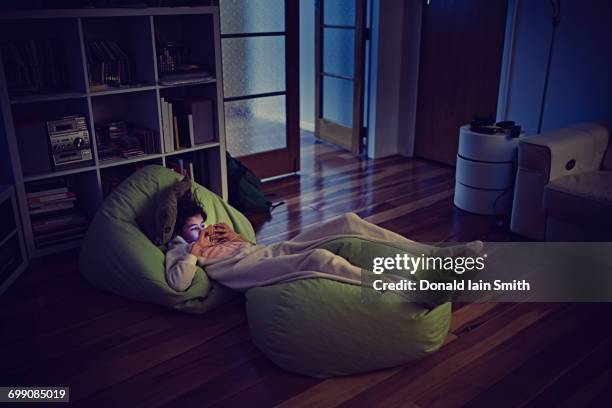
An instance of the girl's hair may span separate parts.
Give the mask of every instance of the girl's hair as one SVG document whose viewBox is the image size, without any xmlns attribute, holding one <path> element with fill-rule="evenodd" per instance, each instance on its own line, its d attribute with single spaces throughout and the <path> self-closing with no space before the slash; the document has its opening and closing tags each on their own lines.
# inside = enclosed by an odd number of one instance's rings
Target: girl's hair
<svg viewBox="0 0 612 408">
<path fill-rule="evenodd" d="M 187 219 L 193 216 L 198 214 L 202 216 L 204 222 L 207 220 L 207 215 L 205 211 L 199 203 L 195 199 L 191 194 L 186 194 L 177 202 L 177 216 L 174 231 L 174 235 L 180 235 L 183 227 Z"/>
</svg>

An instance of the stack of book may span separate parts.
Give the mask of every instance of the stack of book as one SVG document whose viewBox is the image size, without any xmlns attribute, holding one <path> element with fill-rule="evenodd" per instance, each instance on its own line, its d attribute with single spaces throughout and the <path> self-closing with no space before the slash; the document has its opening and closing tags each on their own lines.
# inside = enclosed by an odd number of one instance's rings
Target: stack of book
<svg viewBox="0 0 612 408">
<path fill-rule="evenodd" d="M 169 98 L 161 97 L 160 102 L 162 117 L 162 133 L 164 144 L 164 149 L 166 153 L 171 152 L 185 148 L 195 147 L 204 143 L 209 142 L 215 139 L 213 121 L 213 108 L 211 99 L 199 98 Z"/>
<path fill-rule="evenodd" d="M 63 243 L 69 241 L 80 239 L 84 236 L 87 230 L 87 220 L 85 216 L 77 213 L 51 216 L 33 222 L 33 230 L 36 247 L 42 248 Z"/>
<path fill-rule="evenodd" d="M 74 202 L 76 199 L 76 193 L 67 190 L 67 186 L 63 188 L 48 190 L 27 194 L 28 200 L 29 213 L 32 215 L 38 214 L 42 214 L 54 211 L 74 208 Z"/>
<path fill-rule="evenodd" d="M 32 229 L 35 243 L 38 248 L 59 244 L 64 242 L 81 238 L 86 232 L 88 223 L 86 217 L 78 213 L 75 203 L 77 196 L 75 192 L 70 190 L 66 179 L 53 179 L 30 183 L 26 194 L 32 225 Z"/>
<path fill-rule="evenodd" d="M 99 40 L 95 41 L 89 41 L 87 49 L 87 57 L 88 77 L 91 90 L 102 90 L 109 86 L 116 87 L 130 85 L 134 85 L 133 67 L 130 59 L 126 52 L 114 41 L 108 41 Z"/>
<path fill-rule="evenodd" d="M 127 123 L 123 120 L 114 120 L 116 121 L 111 121 L 107 123 L 108 138 L 111 143 L 118 144 L 123 137 L 128 134 L 128 127 Z"/>
<path fill-rule="evenodd" d="M 119 155 L 123 158 L 131 158 L 140 156 L 145 155 L 145 153 L 140 146 L 129 146 L 123 147 L 123 146 L 118 149 Z"/>
<path fill-rule="evenodd" d="M 111 143 L 101 142 L 98 138 L 98 143 L 97 148 L 98 158 L 100 162 L 103 162 L 114 159 L 116 158 L 115 149 Z M 97 128 L 96 130 L 96 134 L 101 134 Z"/>
<path fill-rule="evenodd" d="M 132 125 L 128 125 L 125 121 L 114 121 L 108 123 L 96 126 L 96 132 L 98 144 L 98 157 L 100 161 L 115 160 L 119 158 L 130 158 L 149 154 L 160 153 L 159 139 L 153 130 Z"/>
<path fill-rule="evenodd" d="M 7 42 L 0 45 L 5 66 L 6 83 L 10 94 L 15 95 L 59 91 L 68 89 L 67 71 L 64 59 L 64 52 L 61 41 L 47 39 L 43 40 L 31 40 Z"/>
<path fill-rule="evenodd" d="M 144 128 L 136 126 L 131 126 L 130 131 L 131 135 L 137 137 L 143 149 L 145 154 L 154 154 L 160 152 L 160 143 L 159 138 L 152 129 Z"/>
<path fill-rule="evenodd" d="M 142 147 L 141 140 L 130 132 L 129 133 L 124 134 L 118 142 L 118 146 L 117 151 L 120 156 L 124 158 L 128 158 L 146 155 Z"/>
</svg>

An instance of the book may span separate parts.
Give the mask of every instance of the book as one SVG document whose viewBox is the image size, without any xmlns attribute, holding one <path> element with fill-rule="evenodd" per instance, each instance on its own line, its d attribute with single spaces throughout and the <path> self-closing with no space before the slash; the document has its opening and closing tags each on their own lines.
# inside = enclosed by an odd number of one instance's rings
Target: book
<svg viewBox="0 0 612 408">
<path fill-rule="evenodd" d="M 170 144 L 172 147 L 172 151 L 177 150 L 175 149 L 174 140 L 174 127 L 173 116 L 174 118 L 172 104 L 168 102 L 166 102 L 166 104 L 168 112 L 167 116 L 168 118 L 168 123 Z"/>
<path fill-rule="evenodd" d="M 42 195 L 32 196 L 28 197 L 28 205 L 38 205 L 42 203 L 58 201 L 65 199 L 72 200 L 76 199 L 76 193 L 67 191 L 65 192 L 61 192 Z"/>
<path fill-rule="evenodd" d="M 89 83 L 92 86 L 104 85 L 119 86 L 133 85 L 135 83 L 132 64 L 130 58 L 117 42 L 104 40 L 95 40 L 88 43 L 86 49 L 87 70 Z"/>
<path fill-rule="evenodd" d="M 55 194 L 66 193 L 68 192 L 68 187 L 57 187 L 59 188 L 55 188 L 47 190 L 42 190 L 33 192 L 29 192 L 25 194 L 28 199 L 31 198 L 35 198 L 47 195 L 51 195 Z M 29 188 L 32 185 L 28 185 Z"/>
<path fill-rule="evenodd" d="M 191 148 L 196 146 L 194 136 L 194 131 L 193 116 L 192 114 L 188 114 L 188 130 Z"/>
<path fill-rule="evenodd" d="M 35 233 L 35 239 L 46 239 L 55 237 L 68 235 L 72 235 L 76 233 L 81 233 L 86 232 L 88 225 L 80 225 L 70 228 L 69 228 L 41 233 Z"/>
<path fill-rule="evenodd" d="M 65 243 L 71 241 L 79 240 L 83 238 L 86 232 L 81 232 L 83 233 L 72 234 L 43 239 L 38 239 L 34 237 L 35 246 L 40 249 L 51 246 Z"/>
<path fill-rule="evenodd" d="M 173 110 L 177 118 L 177 126 L 179 134 L 179 144 L 183 147 L 194 147 L 201 144 L 215 140 L 213 113 L 213 105 L 211 100 L 206 98 L 181 98 L 179 99 L 172 99 Z"/>
<path fill-rule="evenodd" d="M 82 215 L 75 213 L 58 216 L 51 215 L 33 221 L 32 227 L 34 234 L 41 234 L 73 228 L 81 226 L 87 226 L 87 219 Z"/>
<path fill-rule="evenodd" d="M 44 195 L 47 194 L 47 191 L 65 188 L 65 190 L 56 190 L 59 192 L 64 191 L 68 191 L 67 187 L 68 183 L 66 178 L 51 178 L 49 179 L 39 180 L 28 182 L 26 186 L 26 197 L 36 196 L 34 194 Z"/>
<path fill-rule="evenodd" d="M 53 205 L 64 203 L 72 201 L 76 201 L 76 196 L 73 197 L 65 198 L 50 201 L 34 203 L 28 203 L 28 207 L 30 210 L 44 208 L 48 206 Z"/>
<path fill-rule="evenodd" d="M 42 218 L 37 218 L 32 221 L 32 226 L 42 226 L 46 225 L 62 223 L 71 222 L 86 222 L 86 218 L 82 214 L 76 213 L 70 213 L 66 214 L 52 215 Z"/>
<path fill-rule="evenodd" d="M 215 81 L 215 78 L 212 73 L 204 69 L 199 69 L 195 70 L 190 70 L 182 71 L 178 70 L 161 74 L 158 82 L 160 85 L 167 86 L 190 84 L 203 83 Z"/>
<path fill-rule="evenodd" d="M 175 150 L 178 150 L 183 147 L 180 142 L 180 137 L 177 119 L 176 115 L 172 117 L 173 121 L 173 122 L 174 144 Z"/>
<path fill-rule="evenodd" d="M 175 159 L 177 160 L 167 162 L 167 167 L 179 174 L 183 175 L 184 176 L 189 175 L 189 170 L 190 162 L 184 159 Z"/>
<path fill-rule="evenodd" d="M 170 130 L 170 124 L 168 103 L 162 96 L 161 101 L 162 123 L 163 136 L 164 144 L 164 152 L 167 153 L 174 151 L 173 145 L 173 141 L 171 137 Z"/>
<path fill-rule="evenodd" d="M 167 79 L 161 78 L 158 83 L 163 86 L 171 86 L 186 85 L 212 82 L 216 81 L 214 77 L 203 77 L 201 78 L 196 78 L 174 79 Z"/>
<path fill-rule="evenodd" d="M 33 209 L 29 211 L 30 215 L 42 214 L 45 213 L 74 208 L 74 201 L 68 201 L 60 203 L 44 205 L 38 208 Z"/>
<path fill-rule="evenodd" d="M 175 145 L 177 144 L 182 148 L 189 148 L 194 146 L 191 141 L 189 125 L 188 118 L 189 113 L 189 108 L 183 99 L 174 99 L 170 101 L 172 103 L 174 116 L 176 120 L 175 127 Z"/>
<path fill-rule="evenodd" d="M 38 93 L 55 92 L 69 89 L 64 49 L 62 42 L 56 39 L 20 40 L 8 40 L 4 38 L 0 48 L 4 62 L 4 69 L 8 91 L 11 96 Z"/>
<path fill-rule="evenodd" d="M 196 174 L 194 168 L 194 164 L 191 160 L 183 159 L 175 159 L 167 162 L 167 167 L 175 172 L 184 176 L 189 176 L 192 180 L 196 180 Z"/>
<path fill-rule="evenodd" d="M 139 139 L 140 143 L 146 154 L 154 154 L 160 152 L 159 147 L 159 138 L 155 136 L 155 132 L 151 129 L 144 128 L 138 127 L 131 127 L 131 134 L 135 136 Z"/>
<path fill-rule="evenodd" d="M 121 148 L 119 151 L 120 156 L 124 158 L 130 158 L 145 155 L 145 152 L 140 148 L 135 147 L 137 148 Z"/>
<path fill-rule="evenodd" d="M 212 101 L 208 99 L 195 99 L 191 101 L 191 109 L 193 125 L 194 145 L 199 145 L 214 140 L 213 112 Z"/>
<path fill-rule="evenodd" d="M 167 152 L 166 134 L 165 125 L 166 127 L 165 120 L 166 122 L 165 113 L 165 101 L 164 97 L 160 97 L 159 102 L 160 116 L 161 122 L 160 133 L 161 131 L 162 140 L 163 152 Z"/>
</svg>

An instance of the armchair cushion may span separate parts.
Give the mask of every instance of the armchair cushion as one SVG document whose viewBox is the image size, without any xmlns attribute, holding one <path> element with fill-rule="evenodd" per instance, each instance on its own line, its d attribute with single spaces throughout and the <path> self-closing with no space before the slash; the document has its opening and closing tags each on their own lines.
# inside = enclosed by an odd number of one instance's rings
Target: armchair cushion
<svg viewBox="0 0 612 408">
<path fill-rule="evenodd" d="M 574 223 L 597 224 L 606 223 L 612 225 L 612 172 L 606 171 L 595 171 L 581 174 L 565 176 L 553 181 L 546 186 L 544 194 L 544 206 L 547 216 Z"/>
<path fill-rule="evenodd" d="M 548 152 L 548 163 L 540 163 L 548 168 L 550 181 L 566 175 L 575 174 L 599 170 L 608 144 L 608 131 L 606 127 L 593 123 L 582 123 L 542 134 L 524 138 L 522 142 L 544 147 Z M 569 163 L 573 161 L 573 166 Z"/>
<path fill-rule="evenodd" d="M 601 169 L 604 170 L 608 171 L 612 171 L 612 137 L 610 137 L 608 142 L 608 146 L 605 154 L 603 159 Z"/>
</svg>

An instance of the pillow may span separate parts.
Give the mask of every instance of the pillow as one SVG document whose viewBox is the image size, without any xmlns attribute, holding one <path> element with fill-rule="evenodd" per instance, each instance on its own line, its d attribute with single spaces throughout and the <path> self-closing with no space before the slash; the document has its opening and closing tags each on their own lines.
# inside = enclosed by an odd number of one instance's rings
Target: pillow
<svg viewBox="0 0 612 408">
<path fill-rule="evenodd" d="M 177 202 L 187 193 L 191 193 L 192 182 L 187 175 L 183 180 L 177 182 L 171 187 L 161 191 L 158 195 L 156 200 L 153 201 L 138 218 L 138 223 L 145 234 L 154 244 L 159 246 L 164 245 L 172 239 L 177 216 Z"/>
</svg>

